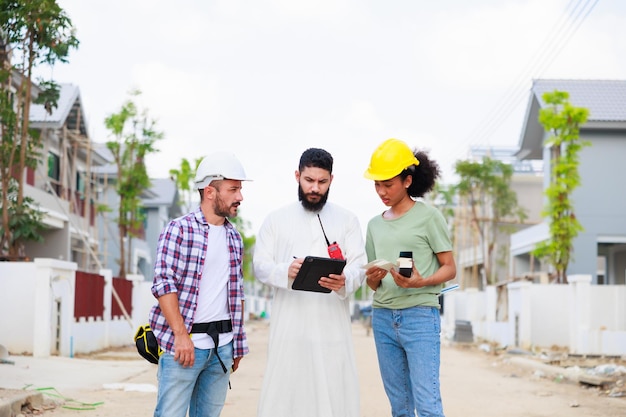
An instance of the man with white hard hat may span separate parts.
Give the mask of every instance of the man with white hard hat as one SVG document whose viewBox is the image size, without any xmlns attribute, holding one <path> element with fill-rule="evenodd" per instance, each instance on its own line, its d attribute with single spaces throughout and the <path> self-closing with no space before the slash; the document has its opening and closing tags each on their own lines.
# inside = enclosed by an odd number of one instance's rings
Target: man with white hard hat
<svg viewBox="0 0 626 417">
<path fill-rule="evenodd" d="M 152 292 L 158 302 L 150 312 L 150 325 L 163 352 L 158 361 L 158 393 L 154 417 L 185 417 L 188 411 L 190 417 L 218 417 L 223 407 L 229 383 L 230 371 L 235 372 L 241 359 L 249 351 L 243 324 L 243 242 L 240 234 L 227 218 L 235 217 L 242 199 L 242 181 L 249 181 L 239 160 L 231 152 L 216 152 L 203 159 L 198 167 L 194 181 L 200 195 L 200 204 L 197 209 L 170 222 L 160 234 L 157 250 Z"/>
</svg>

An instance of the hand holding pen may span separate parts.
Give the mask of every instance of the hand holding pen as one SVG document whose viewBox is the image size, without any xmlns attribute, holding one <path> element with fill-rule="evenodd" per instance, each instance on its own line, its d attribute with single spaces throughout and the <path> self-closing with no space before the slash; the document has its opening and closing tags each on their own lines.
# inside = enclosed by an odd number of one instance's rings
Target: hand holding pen
<svg viewBox="0 0 626 417">
<path fill-rule="evenodd" d="M 298 258 L 295 256 L 293 256 L 294 262 L 293 260 L 288 269 L 288 278 L 291 279 L 295 279 L 295 278 L 300 270 L 304 260 L 304 258 Z"/>
</svg>

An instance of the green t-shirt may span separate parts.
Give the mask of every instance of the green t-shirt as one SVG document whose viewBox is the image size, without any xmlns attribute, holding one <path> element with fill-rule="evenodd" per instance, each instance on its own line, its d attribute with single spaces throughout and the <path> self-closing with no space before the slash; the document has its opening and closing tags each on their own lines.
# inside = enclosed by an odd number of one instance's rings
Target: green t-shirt
<svg viewBox="0 0 626 417">
<path fill-rule="evenodd" d="M 448 227 L 442 213 L 437 209 L 418 200 L 411 209 L 399 218 L 388 220 L 379 215 L 371 219 L 368 224 L 366 238 L 366 249 L 368 260 L 383 259 L 395 263 L 401 251 L 412 251 L 414 264 L 422 276 L 427 278 L 441 267 L 435 254 L 452 250 Z M 400 309 L 418 306 L 439 307 L 437 295 L 442 290 L 442 285 L 405 289 L 397 286 L 389 272 L 374 294 L 373 307 L 396 309 Z"/>
</svg>

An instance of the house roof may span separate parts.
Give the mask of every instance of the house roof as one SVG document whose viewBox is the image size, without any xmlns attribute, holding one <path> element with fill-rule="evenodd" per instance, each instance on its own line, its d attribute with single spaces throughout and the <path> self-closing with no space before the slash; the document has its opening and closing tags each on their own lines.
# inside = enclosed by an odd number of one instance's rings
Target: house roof
<svg viewBox="0 0 626 417">
<path fill-rule="evenodd" d="M 108 148 L 107 148 L 105 143 L 93 142 L 92 147 L 93 155 L 96 156 L 104 162 L 100 165 L 102 166 L 93 167 L 91 172 L 99 176 L 109 175 L 107 176 L 116 176 L 117 172 L 117 169 L 114 163 L 114 158 L 112 154 Z"/>
<path fill-rule="evenodd" d="M 65 124 L 71 129 L 78 129 L 81 135 L 88 136 L 87 131 L 86 118 L 81 99 L 79 88 L 72 84 L 60 84 L 60 95 L 57 103 L 57 107 L 53 109 L 51 115 L 47 112 L 43 105 L 33 104 L 30 111 L 30 118 L 31 126 L 35 128 L 43 128 L 47 127 L 60 128 Z"/>
<path fill-rule="evenodd" d="M 546 106 L 542 97 L 545 92 L 551 92 L 555 90 L 568 92 L 570 96 L 569 99 L 571 104 L 577 107 L 583 107 L 589 109 L 589 114 L 588 121 L 626 121 L 626 80 L 535 80 L 533 83 L 532 94 L 537 97 L 542 108 Z"/>
<path fill-rule="evenodd" d="M 543 159 L 543 143 L 545 132 L 538 120 L 540 110 L 547 106 L 542 97 L 545 92 L 564 91 L 569 93 L 569 102 L 574 106 L 587 108 L 589 112 L 587 123 L 580 129 L 593 128 L 626 128 L 626 80 L 575 80 L 542 79 L 533 81 L 524 123 L 522 130 L 517 155 L 519 159 Z"/>
<path fill-rule="evenodd" d="M 163 178 L 157 179 L 151 178 L 151 187 L 143 190 L 141 197 L 143 205 L 147 207 L 152 207 L 164 205 L 171 205 L 176 203 L 178 190 L 175 181 L 169 178 Z M 98 177 L 103 178 L 107 177 L 111 181 L 115 181 L 117 177 L 117 167 L 114 162 L 114 157 L 104 143 L 94 143 L 93 149 L 96 154 L 108 162 L 102 166 L 94 167 L 92 170 Z"/>
<path fill-rule="evenodd" d="M 162 178 L 158 179 L 151 179 L 151 185 L 150 191 L 155 195 L 150 198 L 143 198 L 142 201 L 144 206 L 149 207 L 162 206 L 164 205 L 169 206 L 176 203 L 177 189 L 176 182 L 168 178 Z"/>
</svg>

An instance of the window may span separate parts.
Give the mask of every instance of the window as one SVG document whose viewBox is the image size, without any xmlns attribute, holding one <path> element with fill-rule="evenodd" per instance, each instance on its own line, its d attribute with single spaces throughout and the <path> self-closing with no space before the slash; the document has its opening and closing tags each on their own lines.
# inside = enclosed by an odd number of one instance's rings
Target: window
<svg viewBox="0 0 626 417">
<path fill-rule="evenodd" d="M 85 191 L 85 181 L 84 179 L 86 174 L 83 172 L 77 171 L 76 178 L 76 191 L 82 195 L 84 195 Z"/>
<path fill-rule="evenodd" d="M 49 151 L 48 158 L 48 177 L 57 181 L 59 181 L 60 177 L 60 160 L 59 156 Z"/>
<path fill-rule="evenodd" d="M 59 156 L 49 151 L 48 156 L 48 177 L 50 178 L 50 182 L 55 193 L 59 196 L 61 196 L 60 170 L 60 160 Z"/>
</svg>

